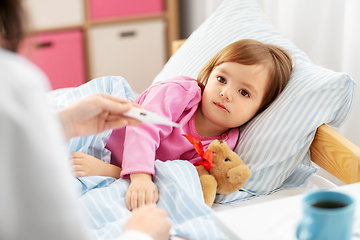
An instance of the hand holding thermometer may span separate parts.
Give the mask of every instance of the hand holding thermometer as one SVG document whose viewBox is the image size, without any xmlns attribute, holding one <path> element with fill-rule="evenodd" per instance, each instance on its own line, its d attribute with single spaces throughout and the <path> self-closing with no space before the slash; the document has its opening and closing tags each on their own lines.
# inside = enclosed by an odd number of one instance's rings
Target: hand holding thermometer
<svg viewBox="0 0 360 240">
<path fill-rule="evenodd" d="M 123 114 L 125 116 L 129 117 L 134 118 L 142 122 L 150 123 L 155 124 L 162 125 L 166 125 L 176 127 L 180 127 L 180 125 L 162 117 L 153 112 L 140 108 L 136 107 L 131 107 L 131 109 Z"/>
</svg>

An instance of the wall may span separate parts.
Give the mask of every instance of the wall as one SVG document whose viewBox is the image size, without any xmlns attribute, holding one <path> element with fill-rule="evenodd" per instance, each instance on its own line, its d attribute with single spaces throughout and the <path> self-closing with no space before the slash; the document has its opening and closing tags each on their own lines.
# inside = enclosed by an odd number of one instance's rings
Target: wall
<svg viewBox="0 0 360 240">
<path fill-rule="evenodd" d="M 181 3 L 181 38 L 185 39 L 185 38 L 189 37 L 192 32 L 221 4 L 222 0 L 182 0 Z"/>
</svg>

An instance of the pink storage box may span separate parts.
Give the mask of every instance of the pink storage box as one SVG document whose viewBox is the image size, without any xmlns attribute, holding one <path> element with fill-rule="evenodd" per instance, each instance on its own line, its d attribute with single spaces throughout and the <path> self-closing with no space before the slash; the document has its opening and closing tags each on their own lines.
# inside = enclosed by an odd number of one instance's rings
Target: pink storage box
<svg viewBox="0 0 360 240">
<path fill-rule="evenodd" d="M 163 0 L 89 0 L 90 4 L 90 18 L 92 19 L 115 18 L 113 17 L 124 16 L 135 15 L 147 13 L 158 13 L 163 12 L 164 7 L 163 6 Z"/>
<path fill-rule="evenodd" d="M 54 89 L 78 86 L 86 82 L 84 57 L 83 34 L 81 30 L 76 30 L 72 31 L 67 31 L 44 34 L 28 37 L 20 49 L 19 53 L 23 55 L 42 69 L 49 78 L 52 88 Z"/>
</svg>

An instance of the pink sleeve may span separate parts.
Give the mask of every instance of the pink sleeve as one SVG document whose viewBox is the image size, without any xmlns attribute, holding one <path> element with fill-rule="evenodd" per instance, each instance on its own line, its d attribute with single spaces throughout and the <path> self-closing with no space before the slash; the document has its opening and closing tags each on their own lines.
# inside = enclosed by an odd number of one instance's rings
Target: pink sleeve
<svg viewBox="0 0 360 240">
<path fill-rule="evenodd" d="M 139 126 L 133 127 L 127 127 L 125 137 L 121 177 L 123 178 L 132 173 L 146 173 L 154 175 L 155 174 L 154 165 L 156 153 L 161 141 L 169 136 L 173 132 L 173 127 L 160 125 L 155 125 L 144 123 Z M 186 111 L 193 108 L 194 104 L 198 104 L 201 94 L 196 82 L 194 79 L 189 80 L 183 79 L 179 82 L 173 81 L 159 83 L 149 88 L 138 98 L 137 102 L 145 108 L 180 124 L 187 120 L 181 118 L 182 114 Z"/>
</svg>

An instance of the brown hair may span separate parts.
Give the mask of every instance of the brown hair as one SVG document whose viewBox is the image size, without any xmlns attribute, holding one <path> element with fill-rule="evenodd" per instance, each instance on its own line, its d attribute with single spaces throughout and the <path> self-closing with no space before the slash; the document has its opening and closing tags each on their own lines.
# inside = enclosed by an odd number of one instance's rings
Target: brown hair
<svg viewBox="0 0 360 240">
<path fill-rule="evenodd" d="M 292 69 L 292 61 L 290 55 L 283 49 L 277 46 L 269 44 L 265 44 L 252 39 L 243 39 L 227 46 L 221 50 L 209 60 L 201 70 L 197 78 L 198 83 L 202 90 L 203 91 L 212 72 L 216 67 L 225 62 L 234 62 L 246 65 L 261 65 L 269 71 L 269 82 L 265 96 L 258 112 L 259 113 L 266 109 L 280 94 L 284 89 L 290 77 Z"/>
<path fill-rule="evenodd" d="M 2 47 L 11 51 L 16 52 L 22 39 L 24 38 L 25 34 L 25 28 L 24 26 L 25 22 L 24 20 L 25 14 L 22 7 L 22 0 L 0 0 L 0 38 Z"/>
</svg>

